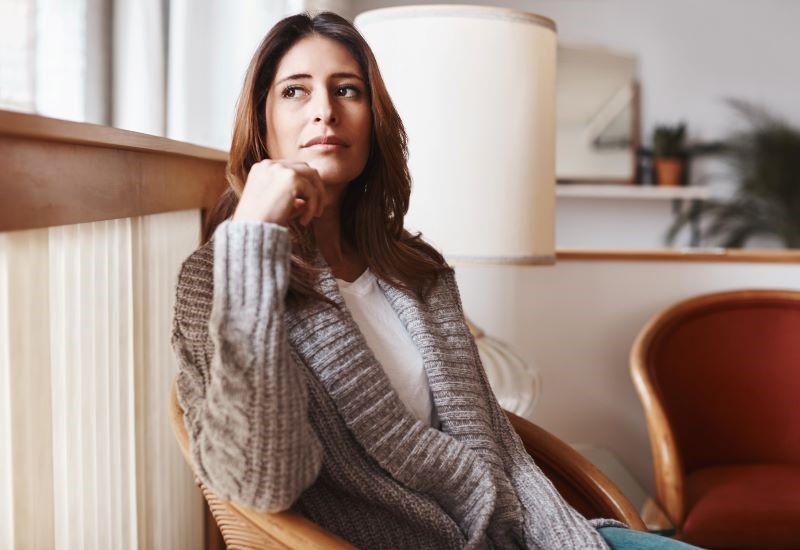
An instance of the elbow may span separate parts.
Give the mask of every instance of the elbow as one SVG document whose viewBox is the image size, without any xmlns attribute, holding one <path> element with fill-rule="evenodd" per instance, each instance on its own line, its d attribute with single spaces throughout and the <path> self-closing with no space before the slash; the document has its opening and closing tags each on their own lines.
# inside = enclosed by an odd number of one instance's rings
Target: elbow
<svg viewBox="0 0 800 550">
<path fill-rule="evenodd" d="M 197 470 L 198 476 L 213 494 L 232 503 L 264 513 L 277 513 L 289 510 L 300 497 L 303 492 L 315 482 L 321 469 L 323 451 L 316 440 L 301 455 L 301 460 L 285 461 L 265 461 L 256 467 L 251 467 L 232 456 L 220 457 L 211 457 L 204 453 L 196 457 L 198 464 L 204 465 Z"/>
</svg>

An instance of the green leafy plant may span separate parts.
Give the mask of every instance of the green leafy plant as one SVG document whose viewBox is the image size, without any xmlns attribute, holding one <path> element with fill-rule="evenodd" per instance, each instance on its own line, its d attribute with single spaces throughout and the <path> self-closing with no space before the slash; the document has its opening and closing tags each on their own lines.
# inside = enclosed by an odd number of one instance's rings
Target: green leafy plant
<svg viewBox="0 0 800 550">
<path fill-rule="evenodd" d="M 732 134 L 719 149 L 721 157 L 732 170 L 737 186 L 732 199 L 709 201 L 703 206 L 702 217 L 708 221 L 704 233 L 706 239 L 715 241 L 726 248 L 741 248 L 754 236 L 776 237 L 788 248 L 800 248 L 800 130 L 763 109 L 743 101 L 729 100 L 729 104 L 746 122 L 745 128 Z M 676 219 L 666 236 L 667 245 L 671 245 L 679 232 L 691 219 L 687 212 Z"/>
<path fill-rule="evenodd" d="M 653 135 L 653 152 L 656 157 L 669 158 L 681 157 L 685 152 L 685 145 L 686 123 L 681 123 L 675 126 L 665 125 L 657 125 L 654 130 Z"/>
</svg>

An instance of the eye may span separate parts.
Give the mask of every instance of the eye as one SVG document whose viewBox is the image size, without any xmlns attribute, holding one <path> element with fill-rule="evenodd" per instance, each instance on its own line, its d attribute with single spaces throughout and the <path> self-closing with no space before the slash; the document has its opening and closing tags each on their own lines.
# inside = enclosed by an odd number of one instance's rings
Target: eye
<svg viewBox="0 0 800 550">
<path fill-rule="evenodd" d="M 360 94 L 360 90 L 356 86 L 352 85 L 344 85 L 337 88 L 337 95 L 344 97 L 358 97 Z M 352 92 L 348 95 L 346 95 L 348 91 Z"/>
<path fill-rule="evenodd" d="M 304 92 L 303 88 L 299 86 L 294 85 L 292 86 L 288 86 L 282 90 L 282 97 L 291 99 L 297 97 L 297 91 Z"/>
</svg>

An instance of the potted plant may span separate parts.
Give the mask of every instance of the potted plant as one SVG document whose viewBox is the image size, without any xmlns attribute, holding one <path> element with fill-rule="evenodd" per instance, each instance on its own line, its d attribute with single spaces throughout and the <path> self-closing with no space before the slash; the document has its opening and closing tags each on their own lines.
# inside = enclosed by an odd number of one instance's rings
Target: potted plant
<svg viewBox="0 0 800 550">
<path fill-rule="evenodd" d="M 681 185 L 683 177 L 685 161 L 685 134 L 686 126 L 684 122 L 675 126 L 659 125 L 655 127 L 653 135 L 653 152 L 655 159 L 655 168 L 658 184 L 665 186 L 676 186 Z"/>
<path fill-rule="evenodd" d="M 776 237 L 787 248 L 800 248 L 800 129 L 760 108 L 744 102 L 731 100 L 730 104 L 746 120 L 747 126 L 727 137 L 719 151 L 726 162 L 737 185 L 735 192 L 730 199 L 705 202 L 702 211 L 704 238 L 714 244 L 729 248 L 742 248 L 752 236 Z M 691 221 L 685 213 L 676 219 L 666 236 L 667 245 L 671 245 L 682 227 Z"/>
</svg>

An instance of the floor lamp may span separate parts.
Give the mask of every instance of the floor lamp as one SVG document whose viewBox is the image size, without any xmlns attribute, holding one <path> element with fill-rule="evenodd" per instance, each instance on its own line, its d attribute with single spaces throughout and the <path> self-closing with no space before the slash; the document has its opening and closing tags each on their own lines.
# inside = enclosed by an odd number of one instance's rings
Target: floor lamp
<svg viewBox="0 0 800 550">
<path fill-rule="evenodd" d="M 537 15 L 510 9 L 477 6 L 433 5 L 377 9 L 359 13 L 354 22 L 373 49 L 388 90 L 409 135 L 409 166 L 414 183 L 406 226 L 419 231 L 454 264 L 477 263 L 520 265 L 546 265 L 554 263 L 556 29 L 553 21 Z M 523 362 L 508 346 L 472 327 L 493 389 L 504 407 L 523 415 L 530 415 L 540 387 L 537 370 Z"/>
</svg>

